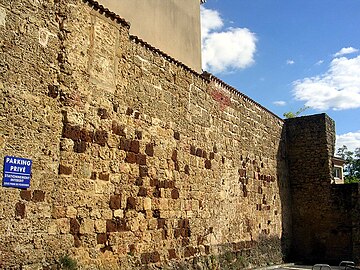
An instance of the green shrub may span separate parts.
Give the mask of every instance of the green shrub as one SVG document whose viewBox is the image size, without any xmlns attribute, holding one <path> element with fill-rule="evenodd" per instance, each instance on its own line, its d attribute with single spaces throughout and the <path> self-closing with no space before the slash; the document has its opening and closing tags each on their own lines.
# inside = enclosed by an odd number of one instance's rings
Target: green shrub
<svg viewBox="0 0 360 270">
<path fill-rule="evenodd" d="M 72 259 L 69 255 L 64 255 L 64 256 L 60 258 L 59 262 L 61 267 L 61 269 L 68 270 L 76 270 L 77 268 L 77 264 L 76 260 Z"/>
</svg>

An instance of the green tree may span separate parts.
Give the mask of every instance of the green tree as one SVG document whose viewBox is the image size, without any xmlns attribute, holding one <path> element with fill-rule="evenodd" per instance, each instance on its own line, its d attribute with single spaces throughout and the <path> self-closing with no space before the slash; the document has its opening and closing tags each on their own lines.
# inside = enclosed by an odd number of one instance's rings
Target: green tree
<svg viewBox="0 0 360 270">
<path fill-rule="evenodd" d="M 298 117 L 299 115 L 311 107 L 308 106 L 305 106 L 301 108 L 298 111 L 294 112 L 285 112 L 283 115 L 286 119 Z"/>
<path fill-rule="evenodd" d="M 337 155 L 341 157 L 341 158 L 345 160 L 345 166 L 344 170 L 345 174 L 345 183 L 359 183 L 360 181 L 360 148 L 356 148 L 354 152 L 348 150 L 347 146 L 345 145 L 344 145 L 337 150 Z"/>
</svg>

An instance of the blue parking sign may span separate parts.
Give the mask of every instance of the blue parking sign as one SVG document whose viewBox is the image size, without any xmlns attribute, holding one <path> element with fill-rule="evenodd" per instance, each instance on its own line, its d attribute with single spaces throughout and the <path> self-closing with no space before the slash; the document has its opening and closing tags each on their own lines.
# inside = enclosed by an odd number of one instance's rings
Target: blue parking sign
<svg viewBox="0 0 360 270">
<path fill-rule="evenodd" d="M 32 160 L 24 158 L 9 156 L 4 157 L 4 163 L 3 186 L 8 187 L 20 188 L 25 189 L 30 187 Z"/>
</svg>

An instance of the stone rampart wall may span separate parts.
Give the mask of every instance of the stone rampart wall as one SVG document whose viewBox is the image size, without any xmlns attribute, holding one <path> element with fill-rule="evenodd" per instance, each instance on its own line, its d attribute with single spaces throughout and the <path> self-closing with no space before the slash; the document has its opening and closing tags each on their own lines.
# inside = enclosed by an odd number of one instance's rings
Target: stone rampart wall
<svg viewBox="0 0 360 270">
<path fill-rule="evenodd" d="M 286 253 L 291 236 L 291 219 L 283 121 L 243 95 L 235 93 L 220 81 L 206 79 L 137 39 L 129 36 L 128 25 L 98 8 L 76 0 L 62 1 L 4 1 L 0 3 L 1 68 L 0 145 L 2 157 L 12 155 L 30 158 L 34 161 L 31 186 L 27 191 L 0 187 L 0 260 L 3 268 L 45 269 L 54 265 L 67 253 L 86 269 L 124 269 L 159 266 L 166 267 L 182 266 L 189 269 L 200 264 L 211 269 L 219 264 L 233 267 L 263 265 L 280 262 Z"/>
<path fill-rule="evenodd" d="M 332 170 L 331 157 L 333 156 L 335 140 L 334 123 L 329 117 L 324 114 L 286 120 L 287 139 L 290 181 L 291 183 L 293 223 L 293 244 L 292 254 L 295 261 L 302 261 L 308 263 L 315 263 L 324 262 L 337 264 L 343 260 L 353 260 L 352 235 L 352 217 L 356 203 L 355 197 L 357 192 L 352 185 L 339 185 L 331 184 Z"/>
</svg>

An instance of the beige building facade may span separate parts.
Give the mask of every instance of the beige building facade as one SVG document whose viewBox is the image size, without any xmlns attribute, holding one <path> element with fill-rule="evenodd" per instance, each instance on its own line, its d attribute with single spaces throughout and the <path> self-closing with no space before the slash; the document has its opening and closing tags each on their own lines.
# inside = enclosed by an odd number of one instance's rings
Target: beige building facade
<svg viewBox="0 0 360 270">
<path fill-rule="evenodd" d="M 121 0 L 117 1 L 109 0 L 99 0 L 99 3 L 119 15 L 131 24 L 130 30 L 130 34 L 137 36 L 151 45 L 157 48 L 201 74 L 201 44 L 200 21 L 200 4 L 204 1 L 194 0 L 184 0 L 180 1 L 176 0 L 149 0 L 145 1 L 141 0 Z"/>
<path fill-rule="evenodd" d="M 338 184 L 344 184 L 344 168 L 345 160 L 339 157 L 333 157 L 332 161 L 333 163 L 333 183 Z"/>
</svg>

